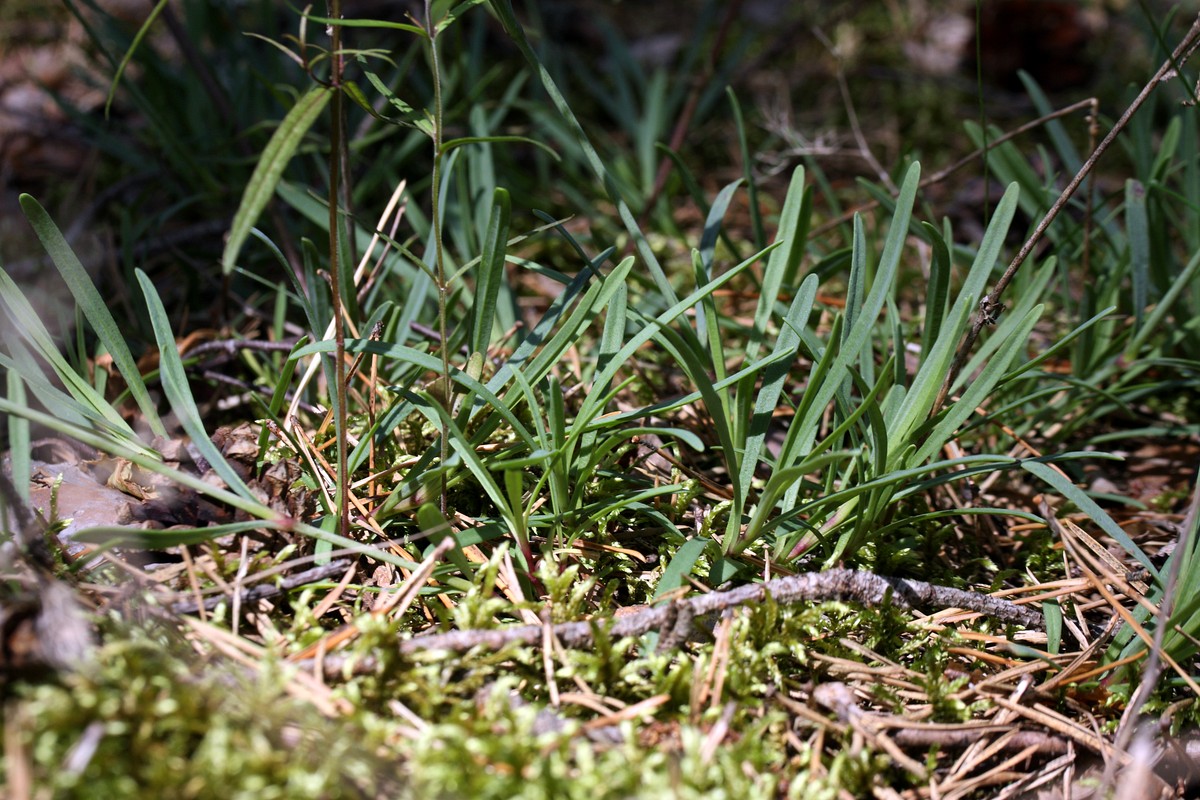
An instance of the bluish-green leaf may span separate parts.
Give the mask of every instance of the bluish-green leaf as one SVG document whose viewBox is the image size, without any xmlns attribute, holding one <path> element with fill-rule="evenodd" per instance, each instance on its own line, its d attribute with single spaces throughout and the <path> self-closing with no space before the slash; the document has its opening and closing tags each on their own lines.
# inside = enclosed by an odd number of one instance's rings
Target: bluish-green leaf
<svg viewBox="0 0 1200 800">
<path fill-rule="evenodd" d="M 498 187 L 493 194 L 492 208 L 478 270 L 474 295 L 473 321 L 470 348 L 470 353 L 486 353 L 489 347 L 494 325 L 497 299 L 504 278 L 506 245 L 508 236 L 511 202 L 508 191 Z"/>
<path fill-rule="evenodd" d="M 1076 506 L 1122 547 L 1155 577 L 1159 576 L 1159 571 L 1141 549 L 1125 532 L 1097 503 L 1059 471 L 1048 465 L 1035 460 L 1028 460 L 1021 463 L 1022 468 L 1040 479 Z"/>
<path fill-rule="evenodd" d="M 167 434 L 119 326 L 81 263 L 53 221 L 38 202 L 30 195 L 20 195 L 21 207 L 85 316 L 124 379 L 144 418 L 154 434 L 165 438 Z"/>
<path fill-rule="evenodd" d="M 159 350 L 160 368 L 160 380 L 173 412 L 199 452 L 232 491 L 247 500 L 258 502 L 255 496 L 210 439 L 195 403 L 166 312 L 156 290 L 147 275 L 139 269 L 136 274 L 146 300 L 147 307 Z"/>
</svg>

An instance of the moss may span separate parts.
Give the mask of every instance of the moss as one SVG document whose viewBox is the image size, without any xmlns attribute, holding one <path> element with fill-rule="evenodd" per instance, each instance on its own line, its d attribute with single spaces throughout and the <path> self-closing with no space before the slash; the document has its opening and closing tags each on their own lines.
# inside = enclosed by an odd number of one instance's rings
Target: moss
<svg viewBox="0 0 1200 800">
<path fill-rule="evenodd" d="M 61 677 L 60 681 L 16 686 L 4 709 L 27 760 L 36 786 L 50 790 L 55 797 L 84 798 L 138 797 L 211 798 L 332 798 L 364 796 L 360 786 L 389 784 L 370 742 L 321 717 L 311 705 L 286 696 L 281 671 L 267 664 L 252 677 L 229 663 L 202 668 L 167 643 L 137 631 L 98 650 L 92 669 Z M 5 779 L 12 766 L 4 761 Z"/>
</svg>

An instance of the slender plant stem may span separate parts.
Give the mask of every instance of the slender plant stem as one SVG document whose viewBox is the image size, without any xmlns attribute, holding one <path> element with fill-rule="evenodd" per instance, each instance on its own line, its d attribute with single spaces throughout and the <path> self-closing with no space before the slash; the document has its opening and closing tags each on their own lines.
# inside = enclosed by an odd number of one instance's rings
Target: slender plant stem
<svg viewBox="0 0 1200 800">
<path fill-rule="evenodd" d="M 337 441 L 337 463 L 336 500 L 339 536 L 349 536 L 349 523 L 347 443 L 347 408 L 344 307 L 341 292 L 342 280 L 339 243 L 341 223 L 338 212 L 339 206 L 342 151 L 345 145 L 343 137 L 343 98 L 341 89 L 344 67 L 341 36 L 342 26 L 333 24 L 329 29 L 331 38 L 331 61 L 330 84 L 333 95 L 331 102 L 331 131 L 329 158 L 329 253 L 335 341 L 335 430 Z M 331 19 L 341 19 L 341 0 L 329 0 L 329 15 Z"/>
<path fill-rule="evenodd" d="M 936 415 L 943 405 L 953 383 L 966 360 L 984 325 L 993 323 L 1004 308 L 999 299 L 1019 269 L 1040 241 L 1051 224 L 1069 201 L 1103 155 L 1120 134 L 1157 86 L 1175 75 L 1181 66 L 1200 44 L 1200 14 L 1182 41 L 1146 84 L 1113 127 L 1087 159 L 1078 172 L 1047 212 L 991 291 L 980 302 L 976 318 L 955 355 L 930 415 Z"/>
<path fill-rule="evenodd" d="M 988 131 L 983 91 L 982 20 L 982 0 L 976 0 L 975 7 L 975 43 L 976 83 L 979 117 L 980 134 L 982 142 L 982 164 L 984 172 L 983 179 L 984 218 L 990 217 L 989 198 L 987 188 L 990 184 L 990 163 L 988 157 L 989 148 Z"/>
<path fill-rule="evenodd" d="M 727 6 L 725 14 L 717 29 L 713 44 L 708 49 L 702 65 L 691 78 L 689 92 L 672 131 L 668 146 L 670 150 L 678 152 L 683 144 L 703 93 L 716 71 L 718 57 L 723 49 L 729 33 L 741 10 L 745 0 L 732 0 Z M 639 218 L 639 225 L 645 224 L 666 187 L 673 161 L 668 154 L 661 157 L 656 173 L 654 184 Z"/>
<path fill-rule="evenodd" d="M 1090 107 L 1093 118 L 1097 112 L 1097 98 L 1091 97 L 1077 102 L 1054 111 L 1020 126 L 989 142 L 988 147 L 992 149 L 1014 138 L 1041 126 L 1048 122 Z M 980 147 L 934 174 L 922 179 L 919 184 L 920 189 L 942 182 L 951 175 L 986 154 L 987 149 Z M 849 209 L 841 215 L 825 222 L 814 228 L 811 233 L 812 236 L 827 232 L 852 220 L 855 215 L 877 208 L 881 204 L 874 199 Z"/>
<path fill-rule="evenodd" d="M 425 0 L 425 14 L 429 44 L 434 96 L 433 121 L 432 218 L 433 244 L 435 251 L 435 269 L 438 294 L 438 328 L 440 340 L 441 372 L 438 395 L 449 413 L 452 388 L 450 375 L 447 296 L 449 290 L 445 271 L 440 208 L 440 197 L 443 103 L 437 37 L 437 27 L 432 17 L 432 0 Z M 444 465 L 450 457 L 449 428 L 445 426 L 441 435 L 441 461 Z M 443 472 L 439 494 L 441 511 L 445 514 L 447 510 L 446 480 Z"/>
</svg>

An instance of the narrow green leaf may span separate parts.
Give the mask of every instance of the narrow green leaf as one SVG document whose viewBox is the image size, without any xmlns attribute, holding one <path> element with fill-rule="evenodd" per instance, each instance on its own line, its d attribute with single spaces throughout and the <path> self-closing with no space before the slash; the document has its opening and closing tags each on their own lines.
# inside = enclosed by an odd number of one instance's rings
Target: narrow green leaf
<svg viewBox="0 0 1200 800">
<path fill-rule="evenodd" d="M 72 540 L 97 545 L 106 548 L 117 547 L 134 550 L 149 550 L 204 543 L 226 535 L 257 530 L 270 529 L 278 530 L 281 526 L 273 521 L 253 520 L 242 522 L 230 523 L 198 528 L 159 530 L 119 526 L 96 526 L 82 529 L 72 534 Z"/>
<path fill-rule="evenodd" d="M 1159 329 L 1179 297 L 1183 292 L 1194 288 L 1193 280 L 1200 269 L 1200 251 L 1197 251 L 1172 284 L 1155 305 L 1154 309 L 1146 318 L 1143 325 L 1130 340 L 1124 351 L 1126 361 L 1133 361 L 1141 356 L 1141 351 L 1152 334 Z"/>
<path fill-rule="evenodd" d="M 744 486 L 749 486 L 764 448 L 772 417 L 789 377 L 801 339 L 800 331 L 805 328 L 814 303 L 819 282 L 815 275 L 810 275 L 804 282 L 795 296 L 772 354 L 777 360 L 763 371 L 762 385 L 756 396 L 741 463 L 741 481 Z"/>
<path fill-rule="evenodd" d="M 223 273 L 228 275 L 235 266 L 241 249 L 253 226 L 273 195 L 285 169 L 301 142 L 332 96 L 331 90 L 317 85 L 303 96 L 281 122 L 265 149 L 245 190 L 234 218 L 222 258 Z"/>
<path fill-rule="evenodd" d="M 168 0 L 158 0 L 148 16 L 139 28 L 127 51 L 123 56 L 114 74 L 104 105 L 104 116 L 107 121 L 109 112 L 122 76 L 131 59 L 162 10 L 166 7 Z"/>
<path fill-rule="evenodd" d="M 949 281 L 952 264 L 948 245 L 936 227 L 923 221 L 922 226 L 930 236 L 932 255 L 926 293 L 925 312 L 922 336 L 921 363 L 926 363 L 948 312 Z"/>
<path fill-rule="evenodd" d="M 705 280 L 711 278 L 716 244 L 721 235 L 723 219 L 743 179 L 739 179 L 724 186 L 718 193 L 707 213 L 699 247 L 699 251 L 705 274 Z"/>
<path fill-rule="evenodd" d="M 1105 532 L 1119 544 L 1153 576 L 1158 577 L 1159 571 L 1141 549 L 1125 532 L 1097 503 L 1059 471 L 1037 460 L 1028 460 L 1021 463 L 1022 468 L 1039 478 L 1072 503 L 1083 512 Z"/>
<path fill-rule="evenodd" d="M 956 435 L 959 428 L 986 399 L 1007 371 L 1014 358 L 1024 350 L 1028 343 L 1029 336 L 1043 309 L 1043 305 L 1037 305 L 1026 315 L 1010 334 L 996 354 L 980 371 L 960 397 L 937 421 L 908 461 L 908 466 L 913 466 L 931 457 Z"/>
<path fill-rule="evenodd" d="M 433 544 L 439 543 L 448 536 L 454 537 L 454 528 L 436 505 L 432 503 L 424 503 L 417 509 L 417 521 L 422 533 L 426 535 Z M 447 552 L 447 558 L 466 575 L 472 574 L 473 570 L 460 547 L 455 547 Z"/>
<path fill-rule="evenodd" d="M 605 276 L 603 282 L 590 288 L 576 308 L 547 340 L 534 338 L 536 333 L 520 345 L 509 360 L 488 383 L 489 387 L 503 385 L 507 370 L 515 366 L 519 355 L 533 351 L 541 341 L 545 341 L 525 366 L 525 375 L 531 383 L 537 383 L 559 364 L 563 353 L 577 345 L 581 331 L 591 324 L 595 317 L 611 298 L 624 284 L 636 260 L 631 256 L 623 260 Z M 543 321 L 550 320 L 549 311 Z"/>
<path fill-rule="evenodd" d="M 158 294 L 147 275 L 138 268 L 136 274 L 146 300 L 147 307 L 159 350 L 160 366 L 160 380 L 173 412 L 199 452 L 233 492 L 247 500 L 258 502 L 253 492 L 249 489 L 209 438 L 195 403 L 166 313 Z"/>
<path fill-rule="evenodd" d="M 479 483 L 488 497 L 494 504 L 501 517 L 509 527 L 510 533 L 520 541 L 524 527 L 517 517 L 521 514 L 520 508 L 511 508 L 504 492 L 496 482 L 494 477 L 480 458 L 475 448 L 454 422 L 447 411 L 430 395 L 423 393 L 412 393 L 415 407 L 434 424 L 441 427 L 448 439 L 451 447 Z"/>
<path fill-rule="evenodd" d="M 1063 619 L 1062 610 L 1057 600 L 1050 600 L 1041 603 L 1044 618 L 1046 623 L 1047 643 L 1047 650 L 1051 655 L 1056 655 L 1060 652 L 1063 626 Z"/>
<path fill-rule="evenodd" d="M 167 433 L 148 392 L 121 330 L 82 264 L 43 207 L 32 196 L 20 195 L 20 203 L 25 214 L 87 319 L 124 379 L 144 418 L 154 434 L 165 438 Z"/>
<path fill-rule="evenodd" d="M 896 202 L 896 210 L 893 216 L 871 289 L 860 309 L 855 308 L 853 322 L 847 321 L 848 330 L 825 379 L 815 386 L 811 381 L 803 399 L 808 409 L 803 417 L 795 419 L 792 424 L 796 429 L 796 436 L 789 429 L 789 438 L 799 450 L 798 455 L 806 453 L 820 424 L 826 407 L 848 377 L 847 366 L 867 357 L 871 333 L 879 314 L 892 290 L 898 265 L 909 230 L 909 224 L 919 182 L 920 172 L 919 164 L 915 163 L 908 170 Z M 853 311 L 847 303 L 847 312 Z"/>
<path fill-rule="evenodd" d="M 346 18 L 335 19 L 306 13 L 304 18 L 322 25 L 355 28 L 373 28 L 397 30 L 414 34 L 423 39 L 428 39 L 428 35 L 424 28 L 413 24 L 374 19 Z"/>
<path fill-rule="evenodd" d="M 745 123 L 740 104 L 731 86 L 727 86 L 725 92 L 730 105 L 737 135 L 743 168 L 743 177 L 746 182 L 749 208 L 756 249 L 763 249 L 767 243 L 760 205 L 758 201 L 758 188 L 753 172 L 753 161 L 746 131 Z"/>
<path fill-rule="evenodd" d="M 470 348 L 470 353 L 486 353 L 490 344 L 495 318 L 497 298 L 504 278 L 506 245 L 508 236 L 511 202 L 508 190 L 496 187 L 481 259 L 479 263 L 474 296 L 473 321 Z"/>
<path fill-rule="evenodd" d="M 426 371 L 440 371 L 442 365 L 439 358 L 408 346 L 360 339 L 346 339 L 345 344 L 346 353 L 366 353 L 408 362 Z M 486 386 L 465 372 L 452 366 L 451 380 L 478 395 L 482 404 L 486 404 L 502 416 L 512 427 L 515 433 L 533 450 L 538 445 L 531 433 L 506 403 Z M 323 340 L 305 345 L 294 352 L 291 358 L 300 359 L 319 353 L 328 353 L 335 349 L 336 343 L 330 340 Z"/>
<path fill-rule="evenodd" d="M 627 306 L 628 294 L 626 286 L 622 284 L 609 300 L 597 357 L 596 371 L 602 373 L 619 350 L 624 339 L 627 320 Z M 571 468 L 579 475 L 586 469 L 586 464 L 594 458 L 599 431 L 587 427 L 593 417 L 583 418 L 577 415 L 572 424 L 571 444 L 574 462 Z M 612 383 L 611 379 L 603 384 L 593 382 L 588 391 L 588 395 L 608 393 Z M 603 410 L 605 403 L 594 404 L 594 414 L 599 415 Z M 580 493 L 587 483 L 583 480 L 576 486 L 576 493 Z"/>
<path fill-rule="evenodd" d="M 769 257 L 765 266 L 758 304 L 756 308 L 752 332 L 746 350 L 746 360 L 753 361 L 765 342 L 767 326 L 786 280 L 795 273 L 805 250 L 809 218 L 805 208 L 805 174 L 803 166 L 797 166 L 794 170 L 780 215 L 780 224 L 773 241 L 782 244 Z"/>
<path fill-rule="evenodd" d="M 561 156 L 552 148 L 543 142 L 528 137 L 516 135 L 485 135 L 483 136 L 471 136 L 452 139 L 445 142 L 441 145 L 440 153 L 444 155 L 462 146 L 474 144 L 516 143 L 533 145 L 546 152 L 556 161 L 561 161 Z"/>
<path fill-rule="evenodd" d="M 83 415 L 97 421 L 112 434 L 149 453 L 139 442 L 132 429 L 83 376 L 79 375 L 65 359 L 33 308 L 6 272 L 0 269 L 0 301 L 7 305 L 16 330 L 33 348 L 36 354 L 49 364 Z M 19 366 L 31 368 L 22 371 L 22 375 L 36 391 L 40 370 L 30 364 L 24 363 Z"/>
<path fill-rule="evenodd" d="M 102 429 L 106 428 L 106 420 L 87 405 L 81 403 L 49 382 L 46 378 L 40 366 L 29 352 L 19 340 L 14 339 L 5 344 L 13 353 L 13 359 L 0 352 L 0 366 L 21 377 L 26 387 L 46 410 L 70 423 L 82 426 Z"/>
<path fill-rule="evenodd" d="M 1135 331 L 1141 327 L 1150 295 L 1150 250 L 1149 227 L 1146 202 L 1146 189 L 1141 183 L 1129 178 L 1126 182 L 1125 201 L 1125 211 L 1130 250 L 1130 271 L 1132 283 L 1132 297 Z"/>
<path fill-rule="evenodd" d="M 21 500 L 28 505 L 30 499 L 29 494 L 32 470 L 31 463 L 31 445 L 30 428 L 28 420 L 20 416 L 10 415 L 7 422 L 11 473 L 12 482 Z M 19 374 L 10 370 L 7 374 L 7 400 L 16 406 L 26 406 L 26 399 L 24 385 Z M 5 522 L 0 519 L 0 526 Z"/>
<path fill-rule="evenodd" d="M 1076 174 L 1082 166 L 1082 161 L 1061 119 L 1050 119 L 1046 121 L 1045 129 L 1050 139 L 1067 175 Z M 1018 76 L 1034 104 L 1039 115 L 1048 116 L 1056 110 L 1031 75 L 1023 70 L 1018 70 Z M 1081 187 L 1081 192 L 1088 190 L 1086 181 Z"/>
<path fill-rule="evenodd" d="M 677 300 L 677 295 L 640 226 L 617 187 L 612 175 L 548 71 L 535 52 L 517 19 L 510 0 L 490 0 L 489 5 L 507 33 L 533 68 L 556 109 L 583 153 L 587 163 L 601 181 L 610 200 L 617 208 L 618 214 L 634 242 L 654 283 L 667 303 L 674 304 Z"/>
<path fill-rule="evenodd" d="M 954 303 L 941 325 L 928 353 L 923 354 L 923 362 L 900 406 L 888 422 L 896 445 L 892 452 L 899 454 L 915 431 L 929 415 L 959 343 L 970 323 L 969 316 L 982 293 L 993 270 L 1016 209 L 1019 196 L 1018 186 L 1011 184 L 998 204 L 981 242 L 974 261 Z M 991 340 L 1004 341 L 994 336 Z"/>
<path fill-rule="evenodd" d="M 650 321 L 621 348 L 608 364 L 594 379 L 597 383 L 604 384 L 612 380 L 619 368 L 628 361 L 638 349 L 648 341 L 656 337 L 659 330 L 694 306 L 701 298 L 710 294 L 731 280 L 759 259 L 774 249 L 775 244 L 747 259 L 693 292 Z M 584 401 L 577 415 L 584 416 L 595 413 L 595 406 L 601 399 L 590 394 Z"/>
<path fill-rule="evenodd" d="M 0 398 L 0 412 L 20 415 L 39 425 L 107 453 L 127 459 L 136 465 L 213 499 L 244 511 L 265 521 L 264 527 L 290 531 L 358 553 L 368 554 L 375 559 L 407 569 L 416 568 L 415 563 L 397 556 L 387 549 L 372 547 L 342 536 L 322 531 L 314 526 L 292 519 L 280 519 L 274 511 L 256 499 L 249 499 L 208 482 L 198 476 L 169 467 L 159 460 L 124 444 L 106 439 L 90 430 L 67 422 L 54 416 L 16 405 Z"/>
</svg>

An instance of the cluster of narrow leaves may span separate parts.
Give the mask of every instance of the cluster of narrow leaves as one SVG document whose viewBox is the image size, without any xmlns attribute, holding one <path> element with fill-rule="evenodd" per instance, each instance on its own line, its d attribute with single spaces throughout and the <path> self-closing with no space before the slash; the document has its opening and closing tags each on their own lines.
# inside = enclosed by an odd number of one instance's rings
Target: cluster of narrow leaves
<svg viewBox="0 0 1200 800">
<path fill-rule="evenodd" d="M 1191 283 L 1200 254 L 1175 271 L 1151 268 L 1181 249 L 1169 237 L 1168 181 L 1180 170 L 1193 202 L 1200 193 L 1194 157 L 1177 166 L 1178 143 L 1195 133 L 1194 116 L 1173 122 L 1141 181 L 1131 181 L 1119 209 L 1126 224 L 1105 217 L 1091 261 L 1097 276 L 1074 306 L 1068 261 L 1091 241 L 1077 228 L 1054 229 L 1055 255 L 1026 268 L 1007 308 L 954 377 L 950 366 L 996 269 L 1018 210 L 1035 217 L 1050 193 L 1020 153 L 1006 145 L 990 155 L 1008 186 L 979 242 L 956 243 L 952 228 L 915 219 L 921 167 L 910 163 L 876 217 L 854 216 L 843 247 L 811 238 L 814 201 L 804 168 L 793 171 L 770 244 L 758 215 L 758 189 L 750 172 L 707 199 L 700 238 L 665 266 L 619 189 L 622 176 L 599 153 L 504 1 L 491 5 L 556 109 L 559 141 L 534 144 L 565 151 L 606 193 L 634 255 L 575 236 L 557 219 L 515 236 L 511 195 L 497 178 L 491 149 L 529 141 L 495 134 L 518 101 L 514 90 L 490 112 L 471 111 L 468 136 L 444 141 L 441 107 L 421 116 L 362 59 L 368 82 L 400 116 L 384 117 L 353 82 L 342 89 L 376 118 L 435 144 L 429 219 L 412 203 L 408 243 L 327 206 L 284 178 L 338 88 L 321 87 L 302 93 L 269 142 L 243 195 L 220 263 L 224 274 L 252 274 L 249 255 L 268 255 L 292 280 L 278 287 L 279 308 L 298 308 L 306 333 L 280 362 L 261 412 L 260 467 L 270 456 L 297 459 L 320 505 L 312 520 L 271 509 L 211 441 L 158 289 L 143 271 L 136 275 L 160 357 L 156 375 L 142 375 L 118 324 L 50 216 L 28 195 L 21 207 L 74 297 L 101 354 L 110 356 L 140 419 L 156 438 L 183 433 L 215 474 L 207 477 L 164 463 L 153 442 L 143 440 L 81 359 L 71 364 L 22 291 L 0 270 L 0 301 L 15 324 L 2 352 L 14 485 L 29 487 L 31 424 L 146 468 L 243 513 L 242 521 L 199 529 L 164 531 L 94 529 L 79 539 L 111 546 L 163 549 L 255 530 L 285 535 L 327 562 L 335 545 L 409 571 L 430 555 L 446 558 L 415 573 L 431 584 L 414 588 L 458 608 L 445 614 L 476 625 L 518 612 L 521 598 L 552 596 L 585 547 L 596 548 L 632 586 L 618 588 L 630 597 L 663 597 L 693 578 L 717 587 L 768 562 L 788 569 L 885 562 L 901 536 L 927 537 L 972 514 L 1043 520 L 1027 508 L 937 507 L 921 501 L 946 486 L 1008 469 L 1069 500 L 1157 580 L 1162 570 L 1064 470 L 1097 452 L 1006 449 L 1055 414 L 1057 442 L 1156 390 L 1147 369 L 1195 371 L 1179 354 L 1196 338 L 1195 327 L 1170 325 L 1198 300 Z M 365 253 L 356 271 L 346 245 L 331 264 L 303 241 L 301 276 L 256 221 L 273 201 Z M 351 420 L 340 472 L 311 454 L 328 420 L 293 416 L 300 397 Z M 423 26 L 354 21 L 415 36 L 428 51 L 439 87 L 438 37 L 464 10 Z M 748 256 L 732 240 L 725 218 L 744 189 L 754 210 L 756 235 Z M 1192 654 L 1188 628 L 1200 599 L 1184 592 L 1173 615 L 1185 628 L 1164 643 L 1177 656 Z M 520 296 L 532 276 L 556 288 L 523 330 Z M 337 374 L 349 363 L 370 365 L 352 374 L 362 405 L 337 409 Z M 1135 633 L 1145 614 L 1130 622 L 1107 658 L 1126 659 L 1147 646 Z M 353 496 L 360 513 L 352 538 L 335 533 L 339 497 Z M 920 321 L 900 315 L 905 280 L 921 272 Z M 517 606 L 484 603 L 511 551 L 507 595 Z M 671 466 L 655 478 L 642 468 L 647 442 Z M 730 288 L 748 288 L 754 299 L 748 315 L 723 300 Z M 1061 611 L 1047 602 L 1051 653 L 1059 649 Z M 1190 583 L 1194 544 L 1168 562 Z M 1065 167 L 1080 161 L 1061 131 L 1051 131 Z M 322 267 L 342 284 L 340 308 L 320 278 Z M 631 559 L 661 558 L 643 578 L 634 578 Z M 1071 378 L 1043 368 L 1069 355 L 1075 360 Z M 656 397 L 649 370 L 682 390 Z M 335 318 L 365 335 L 331 338 Z M 618 534 L 638 530 L 637 548 L 623 547 Z M 1200 253 L 1198 226 L 1189 225 L 1187 242 Z M 1126 281 L 1133 286 L 1133 306 L 1121 309 Z M 1061 388 L 1066 382 L 1087 393 L 1084 402 Z M 1117 308 L 1132 316 L 1132 326 L 1117 324 Z M 576 603 L 593 587 L 580 578 Z M 992 424 L 1009 438 L 981 435 Z M 949 375 L 949 401 L 938 403 Z M 844 306 L 821 299 L 843 294 Z"/>
</svg>

